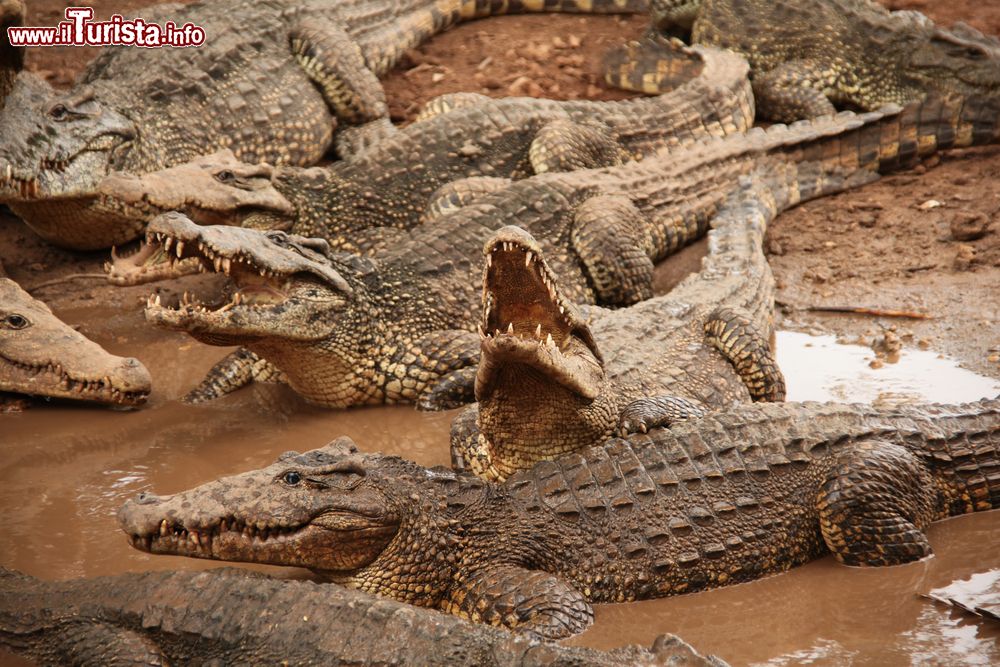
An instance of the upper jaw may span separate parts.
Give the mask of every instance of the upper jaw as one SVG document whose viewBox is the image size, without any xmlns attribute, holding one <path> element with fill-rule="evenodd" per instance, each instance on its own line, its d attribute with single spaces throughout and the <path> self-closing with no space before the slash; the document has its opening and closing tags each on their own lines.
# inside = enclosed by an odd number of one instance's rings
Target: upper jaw
<svg viewBox="0 0 1000 667">
<path fill-rule="evenodd" d="M 603 377 L 603 360 L 589 327 L 575 306 L 563 297 L 538 245 L 528 233 L 514 226 L 499 231 L 486 246 L 483 288 L 483 315 L 479 330 L 482 354 L 476 381 L 476 398 L 486 398 L 492 390 L 499 368 L 504 364 L 515 363 L 531 365 L 546 373 L 552 380 L 589 399 L 598 395 Z"/>
</svg>

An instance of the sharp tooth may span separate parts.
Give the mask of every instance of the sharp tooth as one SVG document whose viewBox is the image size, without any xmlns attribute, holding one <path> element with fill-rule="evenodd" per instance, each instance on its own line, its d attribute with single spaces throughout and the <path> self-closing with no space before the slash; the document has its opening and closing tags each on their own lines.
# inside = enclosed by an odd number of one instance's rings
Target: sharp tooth
<svg viewBox="0 0 1000 667">
<path fill-rule="evenodd" d="M 163 248 L 165 252 L 169 253 L 170 250 L 173 243 L 173 237 L 167 237 L 163 243 Z"/>
<path fill-rule="evenodd" d="M 482 339 L 486 338 L 486 335 L 483 328 L 482 324 L 478 324 L 480 325 L 477 325 L 477 331 L 479 335 L 480 339 Z"/>
<path fill-rule="evenodd" d="M 213 260 L 213 264 L 216 272 L 219 272 L 221 269 L 221 258 L 220 258 L 216 256 Z"/>
<path fill-rule="evenodd" d="M 243 301 L 243 296 L 240 292 L 236 292 L 233 296 L 233 297 L 232 301 L 233 305 L 240 305 Z"/>
<path fill-rule="evenodd" d="M 541 338 L 542 331 L 542 327 L 540 323 L 536 326 L 535 334 L 536 338 Z"/>
<path fill-rule="evenodd" d="M 223 271 L 224 269 L 225 274 L 229 275 L 231 268 L 231 260 L 225 257 L 222 261 Z"/>
<path fill-rule="evenodd" d="M 219 528 L 219 532 L 226 532 L 228 529 L 228 523 L 225 518 L 220 521 Z"/>
<path fill-rule="evenodd" d="M 561 315 L 564 315 L 565 313 L 565 309 L 561 304 L 559 307 L 559 311 Z"/>
<path fill-rule="evenodd" d="M 189 533 L 189 540 L 196 545 L 200 546 L 199 533 L 192 529 Z"/>
<path fill-rule="evenodd" d="M 529 267 L 531 262 L 533 258 L 533 253 L 530 251 L 528 251 L 525 256 L 525 267 Z"/>
<path fill-rule="evenodd" d="M 157 307 L 161 307 L 161 298 L 159 294 L 155 295 L 155 300 L 154 302 Z"/>
<path fill-rule="evenodd" d="M 491 266 L 492 262 L 492 254 L 487 254 L 485 258 L 486 267 L 488 268 Z"/>
<path fill-rule="evenodd" d="M 168 527 L 167 520 L 163 519 L 160 524 L 159 532 L 161 536 L 166 536 L 168 533 Z"/>
<path fill-rule="evenodd" d="M 512 334 L 514 333 L 514 329 L 512 321 L 508 326 L 507 331 L 508 334 Z"/>
<path fill-rule="evenodd" d="M 116 246 L 113 245 L 111 249 L 111 256 L 113 260 L 117 260 L 119 257 L 117 251 Z"/>
<path fill-rule="evenodd" d="M 175 253 L 177 257 L 181 259 L 184 245 L 183 241 L 178 240 L 175 249 Z"/>
<path fill-rule="evenodd" d="M 548 333 L 546 339 L 546 345 L 552 347 L 550 346 L 554 346 L 554 341 L 551 335 L 551 333 Z"/>
<path fill-rule="evenodd" d="M 496 329 L 495 330 L 495 336 L 497 336 L 497 338 L 500 334 L 500 330 L 498 328 Z"/>
</svg>

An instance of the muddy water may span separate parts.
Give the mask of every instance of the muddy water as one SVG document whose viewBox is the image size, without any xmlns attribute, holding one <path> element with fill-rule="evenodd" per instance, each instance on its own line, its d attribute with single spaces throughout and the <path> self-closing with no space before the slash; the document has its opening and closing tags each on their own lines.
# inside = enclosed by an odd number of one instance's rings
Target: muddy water
<svg viewBox="0 0 1000 667">
<path fill-rule="evenodd" d="M 186 406 L 176 401 L 225 351 L 199 345 L 185 337 L 146 329 L 137 315 L 96 305 L 57 313 L 69 322 L 87 322 L 86 332 L 115 353 L 137 355 L 150 369 L 157 383 L 148 408 L 126 413 L 53 404 L 37 406 L 21 414 L 0 415 L 0 509 L 5 519 L 0 538 L 0 564 L 51 579 L 157 569 L 214 567 L 213 562 L 144 555 L 129 548 L 113 517 L 124 500 L 145 489 L 168 494 L 222 476 L 266 465 L 283 451 L 312 449 L 343 433 L 352 436 L 362 448 L 399 454 L 426 465 L 447 464 L 447 430 L 453 414 L 421 414 L 409 407 L 365 409 L 331 412 L 310 408 L 279 387 L 259 387 L 208 406 Z M 738 664 L 790 665 L 805 662 L 830 665 L 1000 664 L 1000 630 L 916 596 L 978 572 L 1000 568 L 1000 512 L 959 518 L 933 526 L 929 536 L 937 555 L 925 562 L 883 570 L 845 569 L 827 558 L 786 574 L 745 585 L 690 596 L 598 608 L 596 625 L 573 643 L 608 648 L 628 642 L 650 643 L 661 632 L 676 632 L 699 648 Z M 305 576 L 303 571 L 261 567 L 284 576 Z M 799 361 L 785 369 L 798 378 L 797 366 L 813 369 Z"/>
</svg>

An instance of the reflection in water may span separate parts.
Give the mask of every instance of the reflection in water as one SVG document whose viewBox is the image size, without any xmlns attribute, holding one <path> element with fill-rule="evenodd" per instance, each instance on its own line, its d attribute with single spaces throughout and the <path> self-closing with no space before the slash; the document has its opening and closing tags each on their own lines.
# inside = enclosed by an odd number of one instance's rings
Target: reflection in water
<svg viewBox="0 0 1000 667">
<path fill-rule="evenodd" d="M 38 406 L 22 414 L 0 415 L 0 509 L 5 519 L 0 538 L 0 564 L 50 579 L 157 569 L 201 569 L 219 566 L 209 561 L 149 555 L 131 549 L 116 526 L 115 513 L 126 499 L 145 489 L 165 494 L 271 463 L 282 451 L 313 449 L 344 433 L 365 449 L 401 455 L 425 465 L 448 464 L 448 428 L 454 413 L 424 414 L 405 406 L 327 412 L 307 406 L 283 388 L 262 386 L 205 406 L 185 406 L 175 399 L 193 386 L 225 350 L 194 344 L 188 337 L 151 330 L 95 307 L 67 319 L 92 323 L 87 333 L 115 354 L 134 354 L 150 369 L 156 383 L 148 409 L 126 413 L 58 405 Z M 933 526 L 929 534 L 937 556 L 921 563 L 882 570 L 845 568 L 827 558 L 782 575 L 752 583 L 693 595 L 631 604 L 599 606 L 595 627 L 571 642 L 605 649 L 632 642 L 649 645 L 660 632 L 675 632 L 703 651 L 717 654 L 737 665 L 761 664 L 874 665 L 950 664 L 968 660 L 1000 664 L 999 629 L 955 616 L 949 609 L 916 596 L 931 589 L 1000 565 L 1000 512 L 962 517 Z M 808 363 L 782 361 L 792 389 L 816 377 L 820 347 L 812 347 Z M 302 570 L 248 566 L 284 576 L 306 576 Z M 780 334 L 779 350 L 794 347 Z M 852 393 L 854 401 L 870 398 Z"/>
<path fill-rule="evenodd" d="M 899 361 L 874 370 L 868 365 L 875 355 L 869 347 L 837 343 L 835 337 L 827 335 L 815 336 L 798 332 L 780 331 L 776 334 L 777 360 L 787 379 L 787 401 L 833 401 L 873 403 L 882 402 L 917 402 L 962 403 L 997 396 L 1000 392 L 1000 382 L 977 374 L 960 367 L 956 361 L 931 351 L 907 348 L 901 351 Z"/>
</svg>

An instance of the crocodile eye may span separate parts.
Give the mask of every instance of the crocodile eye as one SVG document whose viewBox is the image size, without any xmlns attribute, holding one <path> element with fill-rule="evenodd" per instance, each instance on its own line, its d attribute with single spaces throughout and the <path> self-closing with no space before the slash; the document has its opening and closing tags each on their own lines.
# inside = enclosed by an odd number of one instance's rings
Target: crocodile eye
<svg viewBox="0 0 1000 667">
<path fill-rule="evenodd" d="M 282 476 L 282 481 L 289 486 L 294 486 L 298 485 L 301 481 L 301 476 L 299 472 L 295 471 L 289 471 Z"/>
<path fill-rule="evenodd" d="M 49 116 L 57 121 L 62 121 L 67 119 L 69 115 L 69 111 L 65 105 L 60 103 L 53 106 L 49 111 Z"/>
<path fill-rule="evenodd" d="M 5 328 L 17 330 L 18 329 L 23 329 L 29 325 L 29 321 L 24 317 L 18 314 L 9 314 L 2 320 Z"/>
<path fill-rule="evenodd" d="M 233 182 L 235 179 L 235 175 L 232 171 L 228 170 L 224 170 L 217 173 L 215 177 L 219 182 L 225 184 Z"/>
</svg>

